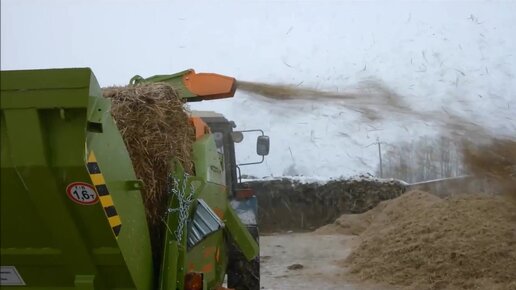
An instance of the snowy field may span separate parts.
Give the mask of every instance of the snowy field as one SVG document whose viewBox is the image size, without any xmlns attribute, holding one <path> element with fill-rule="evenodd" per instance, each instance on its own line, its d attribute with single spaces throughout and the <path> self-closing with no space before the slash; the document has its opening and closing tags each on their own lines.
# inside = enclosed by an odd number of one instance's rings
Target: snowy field
<svg viewBox="0 0 516 290">
<path fill-rule="evenodd" d="M 369 2 L 331 1 L 156 1 L 2 0 L 1 19 L 1 69 L 17 69 L 63 67 L 92 67 L 101 85 L 124 84 L 135 74 L 146 76 L 176 72 L 187 68 L 230 75 L 240 80 L 296 84 L 327 90 L 340 90 L 353 87 L 365 80 L 373 79 L 381 82 L 404 98 L 416 111 L 447 111 L 478 123 L 495 133 L 516 136 L 516 55 L 516 1 L 373 1 Z M 377 146 L 369 146 L 378 139 L 388 144 L 414 139 L 423 135 L 437 135 L 441 129 L 433 123 L 398 117 L 376 123 L 365 122 L 358 113 L 339 106 L 338 102 L 322 103 L 317 101 L 297 104 L 267 103 L 238 91 L 234 99 L 193 104 L 191 108 L 220 111 L 235 121 L 240 129 L 262 128 L 272 139 L 271 153 L 263 165 L 242 168 L 244 173 L 260 177 L 267 176 L 296 175 L 330 177 L 348 176 L 375 171 L 378 161 Z M 252 140 L 237 147 L 241 162 L 253 160 L 255 147 Z"/>
</svg>

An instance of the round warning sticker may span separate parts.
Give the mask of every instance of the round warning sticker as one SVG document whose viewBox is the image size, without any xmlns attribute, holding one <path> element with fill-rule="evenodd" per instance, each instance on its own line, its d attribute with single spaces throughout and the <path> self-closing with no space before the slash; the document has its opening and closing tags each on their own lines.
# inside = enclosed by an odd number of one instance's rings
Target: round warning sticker
<svg viewBox="0 0 516 290">
<path fill-rule="evenodd" d="M 92 185 L 86 183 L 80 182 L 75 182 L 68 185 L 66 191 L 69 198 L 73 201 L 78 204 L 85 205 L 90 205 L 94 204 L 98 202 L 98 197 L 96 192 Z"/>
</svg>

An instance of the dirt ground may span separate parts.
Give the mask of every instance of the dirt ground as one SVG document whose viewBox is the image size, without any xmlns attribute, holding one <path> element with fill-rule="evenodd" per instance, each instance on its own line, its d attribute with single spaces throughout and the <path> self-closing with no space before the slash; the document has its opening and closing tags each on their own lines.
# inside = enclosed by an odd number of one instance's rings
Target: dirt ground
<svg viewBox="0 0 516 290">
<path fill-rule="evenodd" d="M 395 199 L 383 202 L 368 212 L 353 215 L 347 214 L 341 216 L 334 223 L 324 226 L 313 232 L 268 235 L 261 236 L 261 273 L 262 289 L 303 289 L 384 290 L 463 289 L 516 290 L 516 230 L 514 226 L 516 211 L 510 200 L 502 196 L 480 195 L 458 196 L 444 199 L 422 191 L 411 191 Z"/>
<path fill-rule="evenodd" d="M 334 290 L 399 290 L 388 286 L 373 284 L 366 284 L 354 281 L 346 274 L 347 270 L 342 268 L 342 262 L 350 253 L 352 248 L 357 242 L 357 236 L 339 234 L 321 235 L 316 235 L 309 233 L 291 233 L 266 236 L 260 237 L 261 257 L 261 288 L 267 290 L 315 289 Z"/>
</svg>

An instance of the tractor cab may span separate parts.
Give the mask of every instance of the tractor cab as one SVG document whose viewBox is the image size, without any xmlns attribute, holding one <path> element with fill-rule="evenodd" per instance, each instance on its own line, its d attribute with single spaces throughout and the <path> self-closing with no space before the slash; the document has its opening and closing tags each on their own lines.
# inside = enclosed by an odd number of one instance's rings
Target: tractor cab
<svg viewBox="0 0 516 290">
<path fill-rule="evenodd" d="M 209 111 L 193 111 L 192 115 L 200 118 L 207 124 L 214 136 L 217 148 L 223 162 L 223 169 L 226 179 L 226 185 L 231 205 L 242 222 L 246 227 L 257 243 L 259 243 L 258 214 L 258 203 L 253 189 L 242 183 L 240 167 L 250 165 L 262 163 L 266 155 L 268 155 L 270 145 L 268 135 L 267 137 L 261 129 L 252 130 L 234 131 L 236 125 L 234 122 L 227 119 L 221 114 Z M 228 276 L 228 286 L 238 289 L 259 289 L 259 279 L 260 275 L 259 264 L 259 257 L 250 261 L 246 260 L 240 251 L 234 245 L 230 245 L 230 252 L 227 272 Z M 255 132 L 262 133 L 257 137 L 256 148 L 256 152 L 262 159 L 255 162 L 241 163 L 237 163 L 235 151 L 235 143 L 239 143 L 243 141 L 245 133 Z"/>
<path fill-rule="evenodd" d="M 243 199 L 248 198 L 254 195 L 250 190 L 246 191 L 247 187 L 241 183 L 241 176 L 240 167 L 250 165 L 262 163 L 266 155 L 268 155 L 270 145 L 268 136 L 264 135 L 263 131 L 259 129 L 251 130 L 233 131 L 236 127 L 235 122 L 227 120 L 222 114 L 210 111 L 193 111 L 192 115 L 196 117 L 200 117 L 208 126 L 214 135 L 218 151 L 224 161 L 223 166 L 226 178 L 226 185 L 228 189 L 228 193 L 235 199 Z M 262 134 L 257 138 L 256 149 L 257 153 L 262 159 L 256 162 L 242 163 L 238 164 L 236 159 L 235 148 L 235 143 L 239 143 L 243 141 L 245 133 L 257 132 Z"/>
</svg>

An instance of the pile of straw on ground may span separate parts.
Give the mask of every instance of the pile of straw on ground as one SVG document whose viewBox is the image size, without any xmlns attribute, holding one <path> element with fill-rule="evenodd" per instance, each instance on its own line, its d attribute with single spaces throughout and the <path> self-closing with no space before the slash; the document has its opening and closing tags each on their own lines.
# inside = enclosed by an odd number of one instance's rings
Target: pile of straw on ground
<svg viewBox="0 0 516 290">
<path fill-rule="evenodd" d="M 112 101 L 111 113 L 124 140 L 134 167 L 137 177 L 145 183 L 142 191 L 154 252 L 160 251 L 163 228 L 162 220 L 167 206 L 167 196 L 169 189 L 169 175 L 171 171 L 170 164 L 173 158 L 180 161 L 188 172 L 192 169 L 191 160 L 192 144 L 194 140 L 194 132 L 187 115 L 184 105 L 173 88 L 165 84 L 146 84 L 135 86 L 105 88 L 103 94 Z"/>
<path fill-rule="evenodd" d="M 360 235 L 361 243 L 348 258 L 344 266 L 350 266 L 351 273 L 362 279 L 382 282 L 405 287 L 402 289 L 484 289 L 503 290 L 516 289 L 516 207 L 500 196 L 491 196 L 473 195 L 443 199 L 425 192 L 411 191 L 395 199 L 385 202 L 380 210 L 373 209 L 375 216 L 368 226 Z"/>
</svg>

